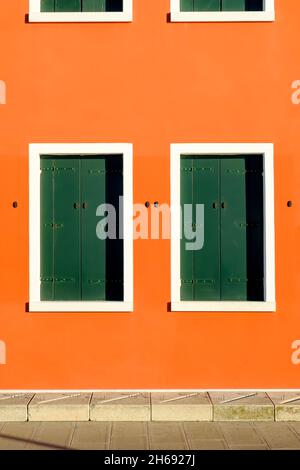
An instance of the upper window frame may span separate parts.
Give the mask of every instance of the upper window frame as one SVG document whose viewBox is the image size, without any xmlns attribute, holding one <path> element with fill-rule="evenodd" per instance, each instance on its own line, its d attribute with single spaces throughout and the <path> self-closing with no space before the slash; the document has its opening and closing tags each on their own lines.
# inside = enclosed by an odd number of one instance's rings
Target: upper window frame
<svg viewBox="0 0 300 470">
<path fill-rule="evenodd" d="M 264 0 L 264 11 L 241 11 L 237 12 L 227 11 L 207 12 L 203 11 L 199 12 L 180 11 L 180 0 L 171 0 L 171 21 L 174 22 L 270 22 L 275 21 L 275 0 Z"/>
<path fill-rule="evenodd" d="M 275 227 L 274 204 L 274 145 L 270 143 L 185 143 L 177 144 L 173 143 L 170 150 L 171 158 L 171 239 L 171 311 L 182 312 L 276 312 L 275 282 Z M 181 232 L 180 175 L 180 159 L 182 154 L 187 155 L 208 155 L 212 157 L 229 156 L 252 155 L 263 156 L 264 174 L 264 256 L 265 278 L 265 301 L 185 301 L 181 300 L 180 289 L 181 284 L 180 267 L 181 260 L 180 251 Z"/>
<path fill-rule="evenodd" d="M 133 302 L 133 221 L 133 200 L 133 146 L 129 143 L 31 143 L 29 147 L 29 312 L 132 312 L 134 307 Z M 41 155 L 50 155 L 63 157 L 68 155 L 88 156 L 123 154 L 123 180 L 124 190 L 123 201 L 124 205 L 123 209 L 124 231 L 124 301 L 47 301 L 41 300 L 40 291 L 40 159 Z"/>
<path fill-rule="evenodd" d="M 133 22 L 133 0 L 123 0 L 123 12 L 41 12 L 41 0 L 29 0 L 29 22 Z"/>
</svg>

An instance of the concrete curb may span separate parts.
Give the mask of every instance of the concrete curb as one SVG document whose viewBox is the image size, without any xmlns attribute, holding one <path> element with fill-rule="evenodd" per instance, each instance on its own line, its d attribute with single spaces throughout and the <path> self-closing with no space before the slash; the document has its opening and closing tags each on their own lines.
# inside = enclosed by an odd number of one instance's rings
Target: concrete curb
<svg viewBox="0 0 300 470">
<path fill-rule="evenodd" d="M 132 391 L 132 393 L 123 392 L 95 393 L 40 393 L 0 394 L 0 422 L 21 421 L 122 421 L 184 421 L 188 422 L 213 421 L 217 422 L 234 421 L 261 421 L 265 422 L 276 421 L 300 421 L 300 397 L 297 393 L 233 392 L 196 392 L 192 393 L 164 392 L 145 393 Z"/>
</svg>

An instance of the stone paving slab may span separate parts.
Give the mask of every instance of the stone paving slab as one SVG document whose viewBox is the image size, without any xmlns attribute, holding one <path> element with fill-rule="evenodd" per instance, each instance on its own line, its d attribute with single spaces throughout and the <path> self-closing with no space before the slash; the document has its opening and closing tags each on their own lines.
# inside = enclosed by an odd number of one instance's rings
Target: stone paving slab
<svg viewBox="0 0 300 470">
<path fill-rule="evenodd" d="M 217 423 L 209 422 L 184 422 L 183 424 L 185 433 L 189 441 L 193 439 L 203 438 L 209 440 L 219 440 L 224 438 L 223 434 L 220 429 Z"/>
<path fill-rule="evenodd" d="M 266 442 L 262 436 L 257 432 L 252 423 L 244 422 L 234 422 L 230 423 L 228 422 L 218 423 L 218 425 L 229 447 L 230 448 L 237 447 L 250 446 L 260 448 L 268 447 Z"/>
<path fill-rule="evenodd" d="M 0 435 L 0 450 L 23 450 L 27 447 L 28 443 L 34 439 L 34 435 L 36 431 L 38 425 L 37 423 L 21 422 L 13 422 L 9 423 L 5 423 L 1 430 Z"/>
<path fill-rule="evenodd" d="M 111 433 L 112 423 L 98 422 L 76 422 L 75 427 L 70 448 L 78 450 L 108 450 Z"/>
<path fill-rule="evenodd" d="M 289 424 L 289 428 L 293 430 L 299 438 L 300 440 L 300 422 L 290 422 Z"/>
<path fill-rule="evenodd" d="M 287 393 L 272 392 L 267 394 L 275 405 L 275 421 L 300 421 L 300 392 L 292 393 L 291 392 Z"/>
<path fill-rule="evenodd" d="M 212 421 L 212 404 L 207 393 L 158 393 L 151 393 L 152 421 Z"/>
<path fill-rule="evenodd" d="M 276 422 L 274 423 L 254 423 L 254 426 L 257 431 L 264 439 L 268 444 L 270 448 L 275 450 L 294 449 L 300 449 L 300 440 L 295 431 L 294 432 L 287 423 L 282 423 Z"/>
<path fill-rule="evenodd" d="M 184 422 L 183 425 L 185 433 L 188 443 L 190 449 L 195 450 L 199 450 L 203 449 L 210 450 L 220 450 L 227 449 L 228 447 L 224 438 L 223 434 L 220 429 L 217 423 L 209 422 Z"/>
<path fill-rule="evenodd" d="M 36 394 L 28 406 L 28 419 L 31 421 L 89 421 L 89 406 L 91 398 L 91 394 L 53 393 L 43 393 L 41 394 Z"/>
<path fill-rule="evenodd" d="M 28 405 L 32 398 L 33 398 L 34 394 L 0 394 L 0 421 L 8 421 L 6 422 L 19 421 L 17 422 L 27 421 L 27 413 Z"/>
<path fill-rule="evenodd" d="M 274 405 L 266 393 L 243 392 L 239 393 L 235 392 L 213 392 L 208 393 L 213 404 L 213 417 L 214 421 L 274 421 Z"/>
<path fill-rule="evenodd" d="M 90 419 L 93 421 L 149 421 L 151 417 L 150 394 L 146 393 L 94 393 L 90 405 Z"/>
<path fill-rule="evenodd" d="M 74 431 L 75 424 L 71 422 L 41 422 L 38 426 L 31 441 L 26 446 L 26 450 L 65 450 L 69 449 Z"/>
<path fill-rule="evenodd" d="M 148 423 L 148 429 L 149 437 L 150 449 L 157 450 L 183 450 L 188 449 L 188 445 L 182 423 L 167 422 L 152 422 L 154 421 Z"/>
<path fill-rule="evenodd" d="M 145 450 L 149 449 L 149 445 L 147 423 L 131 422 L 127 423 L 117 422 L 113 422 L 112 425 L 112 431 L 109 444 L 109 449 L 118 450 Z"/>
</svg>

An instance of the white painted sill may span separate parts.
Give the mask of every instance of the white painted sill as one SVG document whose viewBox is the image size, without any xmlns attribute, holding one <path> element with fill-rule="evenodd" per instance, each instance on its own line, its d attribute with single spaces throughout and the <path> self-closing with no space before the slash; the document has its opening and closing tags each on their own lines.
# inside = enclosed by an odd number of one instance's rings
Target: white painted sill
<svg viewBox="0 0 300 470">
<path fill-rule="evenodd" d="M 275 21 L 275 11 L 241 12 L 191 12 L 171 11 L 171 21 L 174 22 L 271 22 Z"/>
<path fill-rule="evenodd" d="M 90 312 L 133 312 L 133 302 L 113 301 L 46 301 L 38 301 L 36 302 L 29 302 L 29 312 L 62 312 L 60 313 L 69 312 L 81 313 Z"/>
<path fill-rule="evenodd" d="M 127 11 L 123 12 L 70 12 L 29 12 L 29 22 L 49 22 L 64 23 L 70 22 L 74 23 L 79 22 L 133 22 L 133 16 L 131 12 L 125 12 Z"/>
<path fill-rule="evenodd" d="M 276 312 L 276 303 L 267 301 L 267 302 L 239 301 L 181 301 L 177 302 L 171 302 L 171 311 L 178 312 Z"/>
</svg>

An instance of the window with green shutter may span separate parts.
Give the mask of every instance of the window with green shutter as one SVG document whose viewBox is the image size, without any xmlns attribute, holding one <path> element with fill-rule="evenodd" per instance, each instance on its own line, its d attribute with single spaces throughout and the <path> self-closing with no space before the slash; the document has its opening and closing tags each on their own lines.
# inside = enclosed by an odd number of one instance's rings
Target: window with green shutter
<svg viewBox="0 0 300 470">
<path fill-rule="evenodd" d="M 181 155 L 181 198 L 182 214 L 181 263 L 181 300 L 233 300 L 264 301 L 264 220 L 263 197 L 263 158 L 249 155 L 245 156 L 187 156 Z M 192 220 L 187 222 L 197 228 L 196 212 L 195 208 L 198 203 L 204 205 L 204 244 L 201 249 L 193 250 L 187 249 L 188 238 L 186 234 L 186 220 L 184 216 L 187 204 L 192 206 Z"/>
<path fill-rule="evenodd" d="M 264 0 L 181 0 L 180 7 L 182 11 L 186 11 L 190 12 L 195 11 L 202 11 L 207 12 L 212 11 L 264 11 Z"/>
<path fill-rule="evenodd" d="M 107 12 L 123 12 L 123 0 L 41 0 L 41 12 Z"/>
<path fill-rule="evenodd" d="M 41 166 L 41 207 L 40 214 L 41 264 L 40 268 L 41 282 L 41 300 L 111 300 L 120 301 L 124 299 L 123 260 L 123 240 L 118 236 L 122 230 L 120 216 L 123 192 L 123 160 L 121 155 L 105 156 L 87 156 L 83 157 L 73 156 L 57 157 L 43 155 L 40 160 Z M 98 207 L 103 204 L 110 204 L 115 210 L 116 219 L 115 237 L 98 238 L 96 230 L 99 219 L 96 212 Z"/>
</svg>

